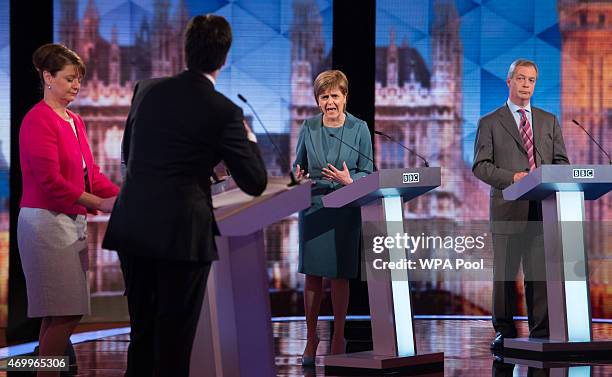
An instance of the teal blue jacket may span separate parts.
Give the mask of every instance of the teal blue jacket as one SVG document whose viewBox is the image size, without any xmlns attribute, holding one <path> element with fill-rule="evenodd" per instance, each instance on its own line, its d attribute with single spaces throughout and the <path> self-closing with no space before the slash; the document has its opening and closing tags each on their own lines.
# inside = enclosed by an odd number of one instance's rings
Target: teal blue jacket
<svg viewBox="0 0 612 377">
<path fill-rule="evenodd" d="M 346 144 L 341 144 L 339 151 L 335 153 L 331 152 L 326 156 L 322 145 L 322 138 L 327 136 L 323 133 L 322 114 L 306 119 L 301 127 L 296 150 L 296 159 L 293 165 L 294 171 L 297 164 L 306 172 L 315 183 L 315 188 L 321 189 L 325 188 L 333 190 L 340 188 L 341 184 L 323 179 L 320 171 L 330 163 L 340 170 L 344 169 L 342 165 L 344 160 L 350 172 L 351 178 L 355 181 L 373 171 L 373 157 L 371 136 L 366 122 L 346 112 L 346 118 L 344 126 L 336 129 L 335 136 Z M 347 144 L 360 151 L 363 155 L 368 156 L 370 160 L 366 159 L 346 145 Z"/>
</svg>

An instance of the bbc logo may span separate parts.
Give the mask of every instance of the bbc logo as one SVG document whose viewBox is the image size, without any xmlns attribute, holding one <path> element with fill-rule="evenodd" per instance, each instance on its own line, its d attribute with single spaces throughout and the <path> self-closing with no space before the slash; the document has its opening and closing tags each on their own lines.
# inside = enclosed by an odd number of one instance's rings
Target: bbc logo
<svg viewBox="0 0 612 377">
<path fill-rule="evenodd" d="M 594 169 L 573 169 L 573 178 L 594 178 Z"/>
<path fill-rule="evenodd" d="M 418 183 L 420 179 L 419 173 L 403 173 L 403 182 L 404 184 L 413 183 Z"/>
</svg>

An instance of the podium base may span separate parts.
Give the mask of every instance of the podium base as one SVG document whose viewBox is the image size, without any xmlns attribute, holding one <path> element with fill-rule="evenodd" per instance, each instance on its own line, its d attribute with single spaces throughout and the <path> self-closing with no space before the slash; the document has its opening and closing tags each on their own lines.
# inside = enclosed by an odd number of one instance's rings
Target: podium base
<svg viewBox="0 0 612 377">
<path fill-rule="evenodd" d="M 556 341 L 543 338 L 506 338 L 504 341 L 504 356 L 509 355 L 519 355 L 542 360 L 566 360 L 579 359 L 587 356 L 591 359 L 599 354 L 609 357 L 610 352 L 612 352 L 612 341 L 571 342 Z"/>
<path fill-rule="evenodd" d="M 326 372 L 330 370 L 338 371 L 340 369 L 359 369 L 374 370 L 378 371 L 392 369 L 399 369 L 407 367 L 430 366 L 437 364 L 443 367 L 444 357 L 444 352 L 425 354 L 419 354 L 412 356 L 401 357 L 397 356 L 376 355 L 371 351 L 325 356 L 324 361 Z"/>
<path fill-rule="evenodd" d="M 586 363 L 578 361 L 558 360 L 554 361 L 538 360 L 521 358 L 507 357 L 503 357 L 503 363 L 521 365 L 534 368 L 543 369 L 547 369 L 570 368 L 576 366 L 584 366 Z"/>
</svg>

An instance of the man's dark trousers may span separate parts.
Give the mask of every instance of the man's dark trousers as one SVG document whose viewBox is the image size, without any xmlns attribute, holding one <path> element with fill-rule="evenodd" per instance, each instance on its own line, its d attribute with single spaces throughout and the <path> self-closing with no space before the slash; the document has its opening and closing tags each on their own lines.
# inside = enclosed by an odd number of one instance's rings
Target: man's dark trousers
<svg viewBox="0 0 612 377">
<path fill-rule="evenodd" d="M 170 376 L 177 377 L 189 375 L 189 365 L 192 347 L 204 296 L 211 262 L 193 262 L 143 257 L 119 253 L 126 289 L 131 328 L 131 340 L 128 350 L 128 363 L 125 375 L 130 377 L 151 376 Z"/>
</svg>

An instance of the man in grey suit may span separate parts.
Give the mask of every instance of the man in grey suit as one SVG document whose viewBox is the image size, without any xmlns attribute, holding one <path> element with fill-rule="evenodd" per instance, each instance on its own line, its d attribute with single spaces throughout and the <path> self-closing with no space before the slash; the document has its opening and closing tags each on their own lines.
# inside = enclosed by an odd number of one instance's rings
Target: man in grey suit
<svg viewBox="0 0 612 377">
<path fill-rule="evenodd" d="M 544 261 L 541 202 L 531 201 L 507 201 L 503 199 L 502 190 L 526 176 L 528 172 L 543 164 L 569 164 L 560 126 L 555 115 L 531 106 L 530 101 L 537 80 L 538 70 L 534 62 L 520 58 L 511 64 L 506 78 L 510 96 L 504 105 L 480 119 L 474 149 L 474 159 L 472 170 L 476 177 L 491 186 L 490 203 L 490 217 L 494 251 L 493 324 L 497 334 L 490 347 L 494 351 L 500 351 L 503 346 L 503 339 L 516 337 L 517 333 L 513 318 L 516 311 L 516 277 L 521 261 L 525 277 L 524 284 L 530 337 L 548 337 L 548 313 Z"/>
</svg>

